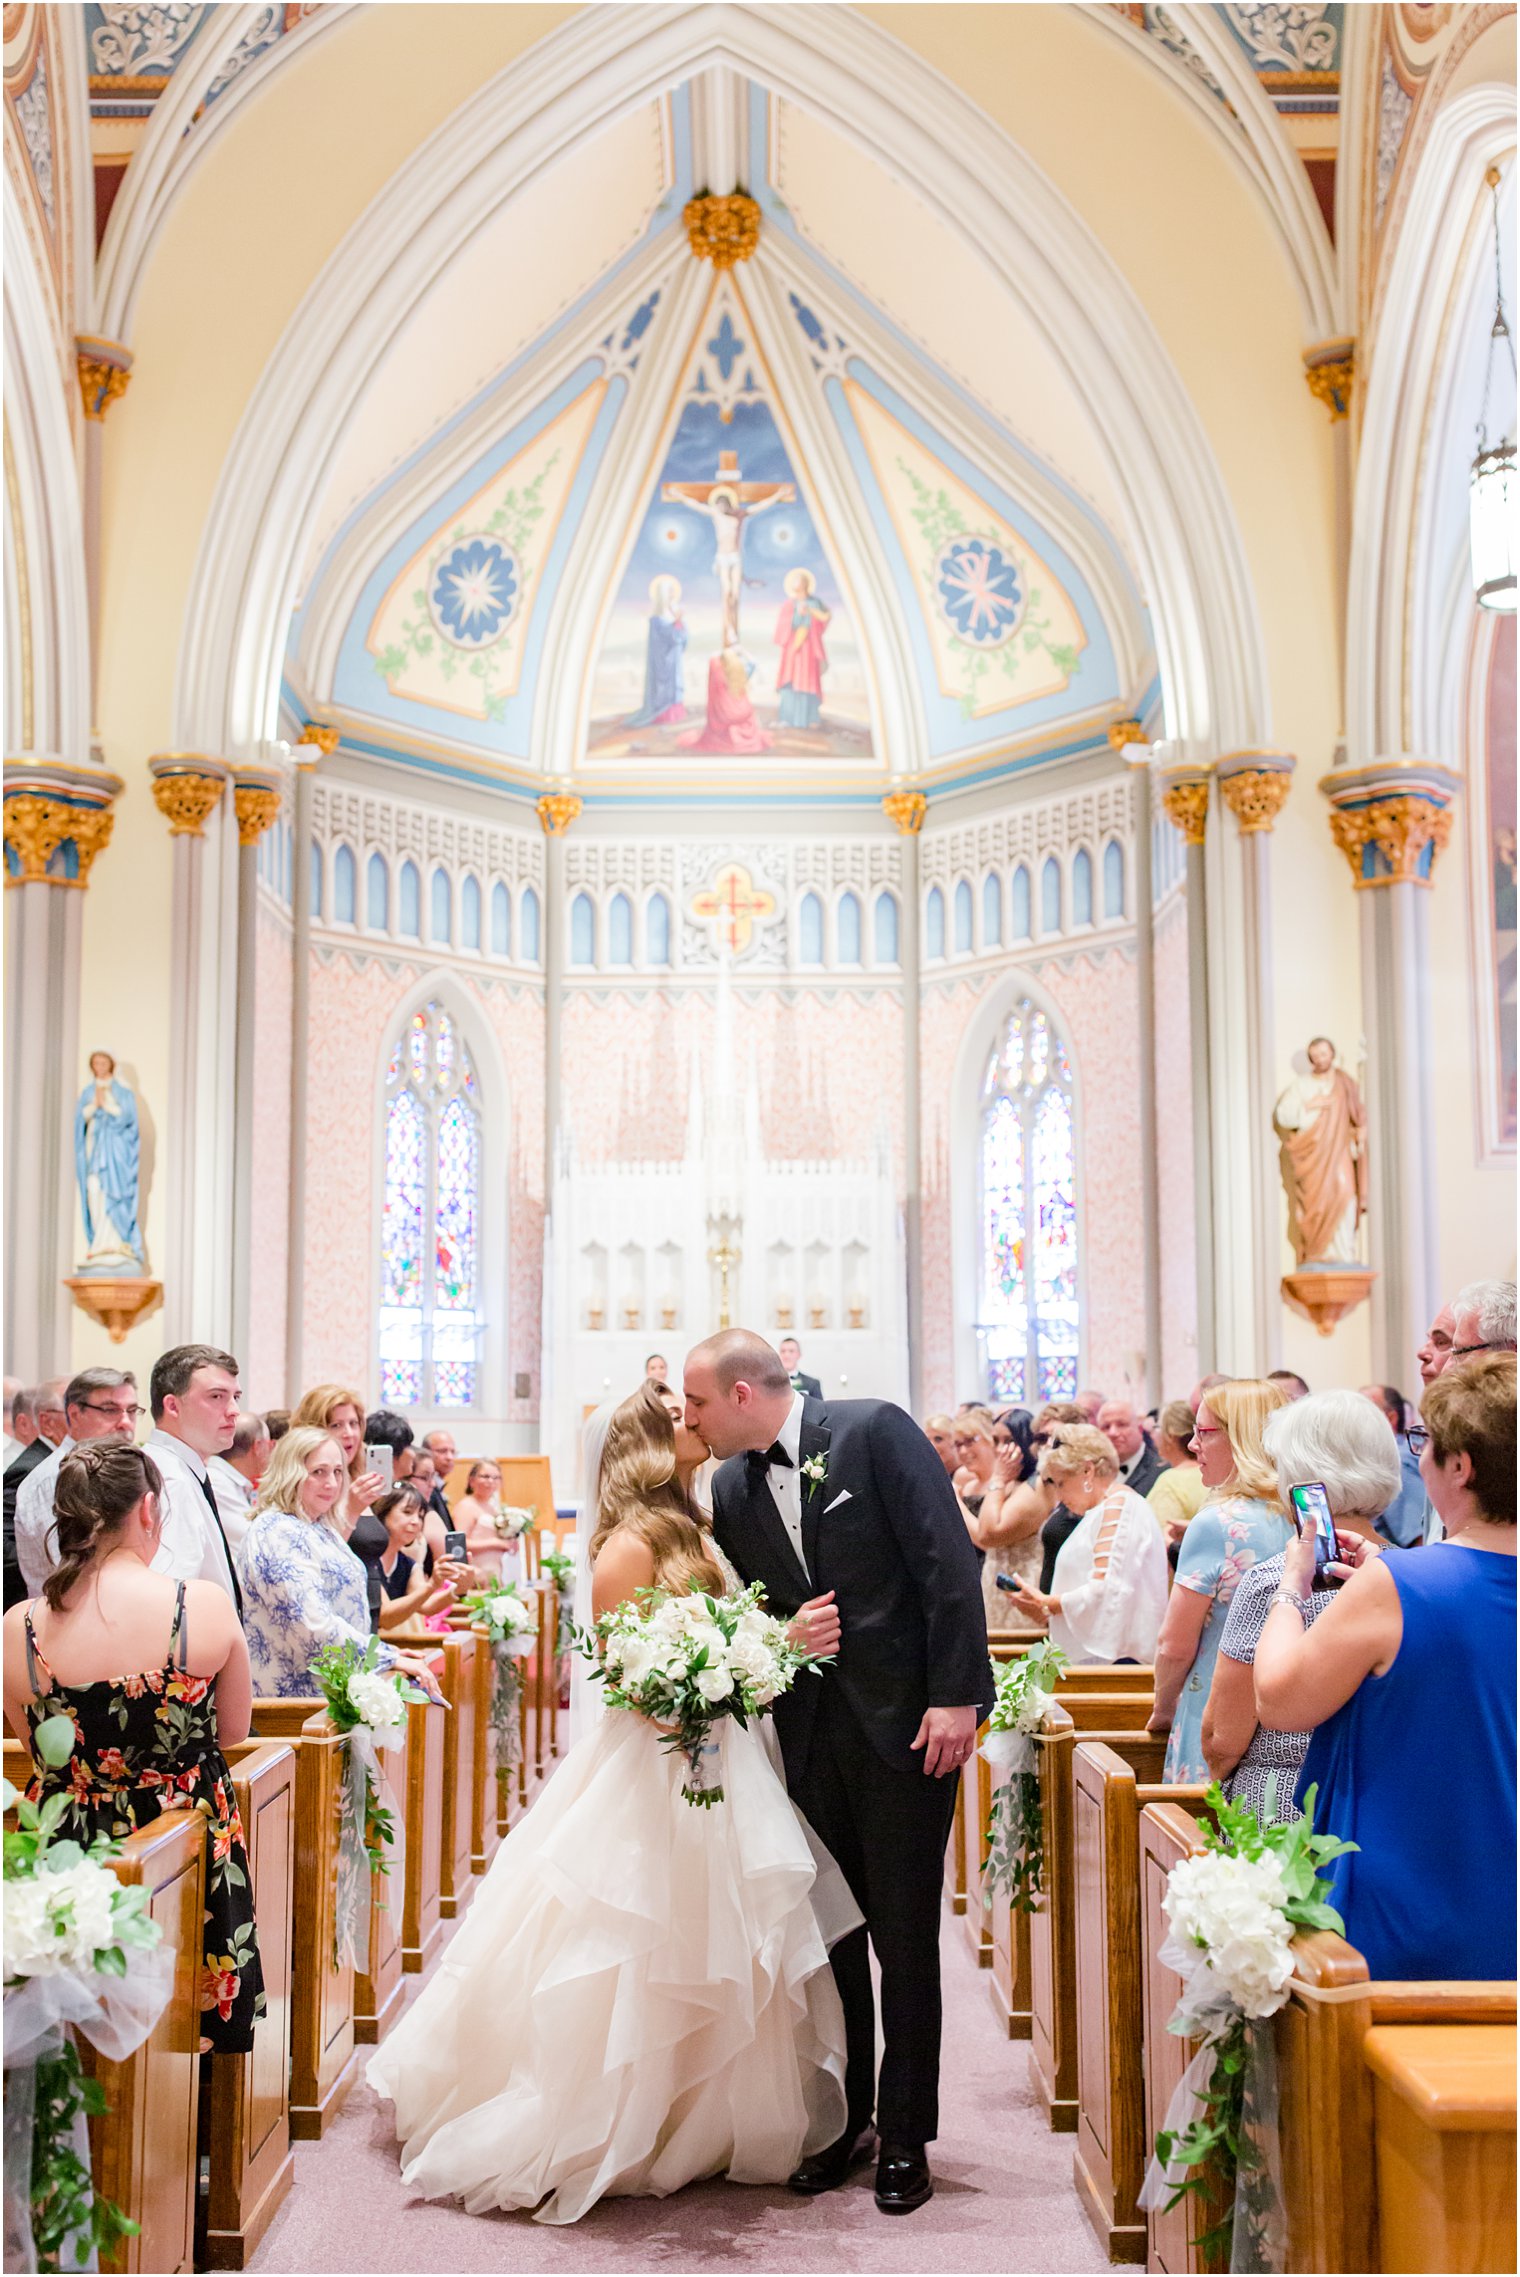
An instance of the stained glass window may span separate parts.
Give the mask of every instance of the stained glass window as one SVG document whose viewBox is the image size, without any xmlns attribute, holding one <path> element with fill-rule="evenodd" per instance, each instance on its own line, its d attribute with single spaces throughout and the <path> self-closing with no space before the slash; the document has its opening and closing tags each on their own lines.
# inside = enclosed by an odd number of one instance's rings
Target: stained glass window
<svg viewBox="0 0 1520 2277">
<path fill-rule="evenodd" d="M 631 903 L 625 894 L 618 893 L 613 898 L 608 915 L 608 963 L 618 967 L 632 966 L 633 958 L 633 916 Z"/>
<path fill-rule="evenodd" d="M 480 1334 L 479 1213 L 481 1130 L 478 1083 L 468 1048 L 452 1016 L 434 1001 L 412 1014 L 390 1057 L 387 1078 L 379 1350 L 382 1406 L 471 1407 L 477 1402 Z"/>
<path fill-rule="evenodd" d="M 899 960 L 899 913 L 897 899 L 889 892 L 883 892 L 877 897 L 874 913 L 874 936 L 875 960 L 878 965 L 896 965 Z"/>
<path fill-rule="evenodd" d="M 860 965 L 862 953 L 861 905 L 855 894 L 848 892 L 839 901 L 836 920 L 837 962 L 844 966 Z"/>
<path fill-rule="evenodd" d="M 823 904 L 816 894 L 808 893 L 802 899 L 799 915 L 799 959 L 803 964 L 816 965 L 823 962 Z"/>
<path fill-rule="evenodd" d="M 649 901 L 646 917 L 646 935 L 647 961 L 650 965 L 663 966 L 670 964 L 671 950 L 671 919 L 669 903 L 664 895 L 657 893 Z"/>
<path fill-rule="evenodd" d="M 1048 1399 L 1070 1399 L 1078 1383 L 1079 1335 L 1072 1076 L 1067 1047 L 1044 1013 L 1023 997 L 1008 1015 L 983 1075 L 980 1153 L 980 1280 L 978 1320 L 989 1397 L 1034 1406 Z"/>
<path fill-rule="evenodd" d="M 578 893 L 572 901 L 570 914 L 571 962 L 578 966 L 592 966 L 596 960 L 596 915 L 593 903 L 586 893 Z"/>
</svg>

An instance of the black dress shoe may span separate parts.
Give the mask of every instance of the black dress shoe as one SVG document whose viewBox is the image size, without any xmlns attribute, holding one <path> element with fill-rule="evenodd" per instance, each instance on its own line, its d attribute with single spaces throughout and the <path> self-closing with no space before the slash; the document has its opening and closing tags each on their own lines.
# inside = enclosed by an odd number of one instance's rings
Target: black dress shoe
<svg viewBox="0 0 1520 2277">
<path fill-rule="evenodd" d="M 873 2129 L 868 2127 L 857 2134 L 847 2133 L 824 2150 L 805 2159 L 789 2178 L 789 2187 L 800 2195 L 817 2195 L 842 2186 L 852 2170 L 869 2162 L 877 2150 L 877 2140 Z"/>
<path fill-rule="evenodd" d="M 883 2213 L 904 2214 L 917 2210 L 933 2196 L 934 2186 L 924 2149 L 920 2148 L 884 2145 L 878 2166 L 875 2192 L 877 2205 Z"/>
</svg>

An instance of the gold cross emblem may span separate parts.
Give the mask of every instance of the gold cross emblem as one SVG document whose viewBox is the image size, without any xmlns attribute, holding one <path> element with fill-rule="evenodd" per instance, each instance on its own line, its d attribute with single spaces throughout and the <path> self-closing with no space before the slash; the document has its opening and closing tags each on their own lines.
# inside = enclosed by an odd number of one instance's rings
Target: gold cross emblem
<svg viewBox="0 0 1520 2277">
<path fill-rule="evenodd" d="M 698 893 L 690 903 L 691 914 L 702 921 L 716 921 L 718 943 L 732 954 L 742 953 L 750 944 L 755 921 L 772 917 L 777 909 L 776 897 L 763 887 L 757 887 L 748 868 L 733 862 L 720 869 L 710 887 Z"/>
</svg>

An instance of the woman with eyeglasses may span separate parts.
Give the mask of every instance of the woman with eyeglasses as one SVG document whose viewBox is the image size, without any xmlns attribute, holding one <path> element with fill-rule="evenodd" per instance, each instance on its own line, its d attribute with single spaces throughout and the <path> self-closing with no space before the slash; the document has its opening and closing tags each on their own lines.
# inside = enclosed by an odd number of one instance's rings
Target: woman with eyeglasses
<svg viewBox="0 0 1520 2277">
<path fill-rule="evenodd" d="M 1209 1774 L 1203 1747 L 1203 1721 L 1229 1605 L 1240 1579 L 1256 1565 L 1284 1548 L 1293 1533 L 1261 1435 L 1268 1417 L 1285 1404 L 1285 1395 L 1274 1382 L 1243 1379 L 1214 1385 L 1197 1411 L 1193 1443 L 1208 1499 L 1187 1527 L 1178 1551 L 1175 1582 L 1156 1646 L 1154 1708 L 1148 1729 L 1170 1733 L 1162 1780 L 1171 1784 L 1206 1784 Z"/>
<path fill-rule="evenodd" d="M 1258 1721 L 1254 1688 L 1255 1650 L 1283 1577 L 1285 1550 L 1263 1559 L 1242 1577 L 1229 1605 L 1203 1721 L 1202 1744 L 1209 1772 L 1223 1783 L 1228 1797 L 1249 1807 L 1263 1823 L 1286 1823 L 1299 1817 L 1298 1778 L 1310 1732 L 1264 1729 Z M 1287 1508 L 1292 1485 L 1323 1482 L 1338 1537 L 1374 1542 L 1377 1516 L 1397 1489 L 1400 1460 L 1394 1434 L 1380 1410 L 1360 1394 L 1341 1389 L 1288 1404 L 1266 1418 L 1263 1448 L 1274 1465 L 1281 1499 Z M 1336 1600 L 1333 1583 L 1317 1576 L 1311 1585 L 1303 1617 L 1306 1629 Z M 1272 1803 L 1268 1803 L 1268 1782 L 1275 1779 Z"/>
</svg>

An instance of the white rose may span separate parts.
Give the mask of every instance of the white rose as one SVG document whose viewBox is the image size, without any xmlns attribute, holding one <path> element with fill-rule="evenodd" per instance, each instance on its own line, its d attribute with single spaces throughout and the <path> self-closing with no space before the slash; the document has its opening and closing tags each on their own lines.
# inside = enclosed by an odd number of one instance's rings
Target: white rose
<svg viewBox="0 0 1520 2277">
<path fill-rule="evenodd" d="M 61 1965 L 60 1944 L 48 1913 L 48 1893 L 41 1879 L 5 1879 L 3 1889 L 3 1945 L 6 1978 L 52 1973 Z"/>
<path fill-rule="evenodd" d="M 375 1731 L 387 1731 L 399 1728 L 405 1722 L 406 1706 L 391 1679 L 374 1671 L 356 1671 L 347 1682 L 347 1699 L 361 1720 Z"/>
<path fill-rule="evenodd" d="M 704 1700 L 714 1704 L 728 1697 L 734 1689 L 734 1677 L 731 1671 L 723 1665 L 719 1664 L 704 1669 L 697 1673 L 694 1681 L 697 1691 Z"/>
<path fill-rule="evenodd" d="M 115 1942 L 112 1920 L 113 1906 L 119 1884 L 108 1868 L 83 1860 L 61 1874 L 47 1877 L 54 1886 L 49 1895 L 49 1909 L 57 1916 L 67 1907 L 72 1919 L 70 1942 L 75 1960 L 89 1963 L 94 1952 Z"/>
<path fill-rule="evenodd" d="M 722 1660 L 727 1648 L 727 1640 L 720 1629 L 709 1622 L 690 1627 L 687 1636 L 687 1643 L 694 1652 L 706 1651 L 711 1664 L 716 1665 Z"/>
<path fill-rule="evenodd" d="M 620 1682 L 623 1689 L 636 1691 L 644 1684 L 655 1668 L 656 1658 L 652 1643 L 646 1637 L 635 1637 L 627 1640 L 622 1656 Z"/>
<path fill-rule="evenodd" d="M 742 1675 L 758 1682 L 773 1682 L 777 1673 L 774 1655 L 764 1643 L 758 1640 L 740 1636 L 729 1646 L 727 1657 L 728 1664 Z"/>
</svg>

